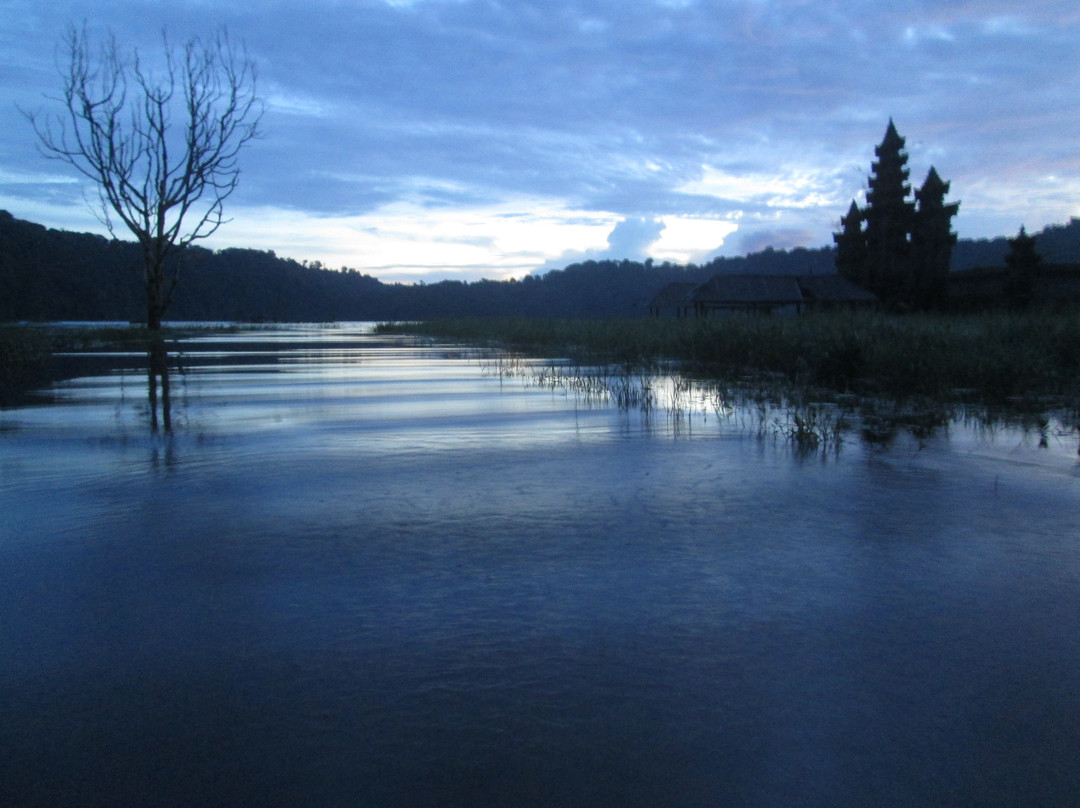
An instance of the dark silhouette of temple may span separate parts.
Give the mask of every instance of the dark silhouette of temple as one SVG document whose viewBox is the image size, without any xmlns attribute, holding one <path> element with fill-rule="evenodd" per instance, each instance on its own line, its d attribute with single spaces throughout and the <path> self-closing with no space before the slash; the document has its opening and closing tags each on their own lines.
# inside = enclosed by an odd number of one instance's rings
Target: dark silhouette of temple
<svg viewBox="0 0 1080 808">
<path fill-rule="evenodd" d="M 941 179 L 935 168 L 931 167 L 924 182 L 911 199 L 905 142 L 890 118 L 882 143 L 875 148 L 876 159 L 872 165 L 866 207 L 861 209 L 853 200 L 846 216 L 841 218 L 841 231 L 833 235 L 837 249 L 836 266 L 841 275 L 874 293 L 884 304 L 899 308 L 927 308 L 937 305 L 944 295 L 953 246 L 958 238 L 951 230 L 951 219 L 958 212 L 959 202 L 945 203 L 950 184 Z"/>
</svg>

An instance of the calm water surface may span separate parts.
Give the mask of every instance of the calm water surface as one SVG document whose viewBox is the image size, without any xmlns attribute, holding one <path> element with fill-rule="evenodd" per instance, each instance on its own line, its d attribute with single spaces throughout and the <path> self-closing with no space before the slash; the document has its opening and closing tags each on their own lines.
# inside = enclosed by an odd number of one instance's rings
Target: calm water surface
<svg viewBox="0 0 1080 808">
<path fill-rule="evenodd" d="M 848 438 L 837 452 L 804 454 L 709 411 L 627 413 L 499 375 L 480 354 L 334 328 L 249 332 L 185 342 L 173 380 L 173 436 L 149 432 L 143 358 L 112 355 L 79 359 L 82 374 L 47 391 L 52 401 L 0 411 L 0 798 L 3 805 L 506 806 L 1069 806 L 1080 804 L 1080 483 L 1075 436 L 1051 439 L 1046 449 L 1021 431 L 951 427 L 921 441 L 902 437 L 885 450 Z"/>
</svg>

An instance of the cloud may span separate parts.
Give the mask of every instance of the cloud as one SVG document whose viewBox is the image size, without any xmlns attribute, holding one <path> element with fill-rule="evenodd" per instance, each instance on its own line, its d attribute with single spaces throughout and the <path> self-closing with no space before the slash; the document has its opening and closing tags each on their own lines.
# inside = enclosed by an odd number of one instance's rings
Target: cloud
<svg viewBox="0 0 1080 808">
<path fill-rule="evenodd" d="M 739 229 L 736 223 L 719 219 L 676 216 L 657 217 L 631 217 L 617 221 L 607 236 L 605 247 L 565 251 L 547 261 L 539 268 L 539 272 L 561 268 L 569 264 L 591 260 L 644 260 L 648 258 L 682 264 L 702 262 L 719 251 L 728 235 Z"/>
<path fill-rule="evenodd" d="M 222 248 L 240 237 L 240 243 L 265 245 L 281 256 L 298 258 L 314 256 L 328 266 L 354 268 L 387 281 L 435 280 L 448 277 L 497 280 L 524 276 L 536 267 L 556 259 L 560 253 L 586 255 L 611 229 L 611 216 L 566 209 L 553 200 L 519 198 L 482 206 L 431 207 L 418 198 L 386 204 L 368 213 L 346 216 L 312 216 L 299 211 L 271 207 L 238 211 L 227 238 L 220 231 L 206 246 Z M 326 245 L 342 245 L 344 249 L 330 250 Z"/>
<path fill-rule="evenodd" d="M 787 250 L 800 247 L 823 246 L 817 244 L 816 233 L 807 229 L 776 229 L 772 230 L 763 229 L 747 232 L 738 238 L 735 245 L 736 254 L 746 254 L 762 251 L 769 247 L 779 250 Z"/>
<path fill-rule="evenodd" d="M 592 233 L 591 243 L 583 247 L 567 249 L 549 257 L 535 270 L 537 275 L 553 269 L 560 269 L 570 264 L 593 260 L 644 260 L 645 250 L 655 242 L 664 229 L 663 223 L 649 218 L 627 218 L 608 223 L 608 230 L 602 246 L 596 239 L 596 232 Z"/>
<path fill-rule="evenodd" d="M 643 218 L 625 218 L 615 226 L 607 238 L 608 247 L 606 251 L 609 257 L 619 257 L 635 260 L 641 260 L 647 255 L 650 247 L 659 240 L 666 226 L 662 220 Z"/>
<path fill-rule="evenodd" d="M 691 262 L 777 240 L 772 246 L 825 245 L 849 202 L 863 192 L 876 145 L 891 115 L 906 137 L 916 183 L 932 162 L 963 203 L 956 227 L 963 238 L 1013 233 L 1021 220 L 1032 229 L 1080 214 L 1075 134 L 1080 128 L 1080 75 L 1075 44 L 1080 38 L 1080 11 L 1073 0 L 881 3 L 848 0 L 820 4 L 787 0 L 658 0 L 617 4 L 599 0 L 494 3 L 475 0 L 280 0 L 270 5 L 161 0 L 134 17 L 126 0 L 8 0 L 0 49 L 0 141 L 1 200 L 15 215 L 47 217 L 42 224 L 73 229 L 86 220 L 83 185 L 13 182 L 9 178 L 58 173 L 34 152 L 31 132 L 14 107 L 35 108 L 58 87 L 53 52 L 67 23 L 89 18 L 93 33 L 113 29 L 121 42 L 152 51 L 165 24 L 176 41 L 226 25 L 256 60 L 267 106 L 263 137 L 241 155 L 241 182 L 216 243 L 261 248 L 390 277 L 458 277 L 503 276 L 585 257 L 643 257 Z"/>
<path fill-rule="evenodd" d="M 739 226 L 735 221 L 712 218 L 699 218 L 679 216 L 665 216 L 663 220 L 665 225 L 664 233 L 649 253 L 656 259 L 681 264 L 700 263 L 720 251 L 729 235 L 737 231 Z"/>
<path fill-rule="evenodd" d="M 704 166 L 700 176 L 678 188 L 680 192 L 714 197 L 740 207 L 775 208 L 818 208 L 836 203 L 837 179 L 835 170 L 816 170 L 803 166 L 776 165 L 772 171 L 760 172 L 746 167 L 725 169 L 712 166 Z"/>
</svg>

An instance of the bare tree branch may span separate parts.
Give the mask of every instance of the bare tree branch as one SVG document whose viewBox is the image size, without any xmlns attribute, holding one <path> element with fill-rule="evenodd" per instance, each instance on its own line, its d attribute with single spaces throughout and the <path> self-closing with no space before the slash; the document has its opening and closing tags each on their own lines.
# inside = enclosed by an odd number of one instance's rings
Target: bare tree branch
<svg viewBox="0 0 1080 808">
<path fill-rule="evenodd" d="M 70 29 L 63 42 L 64 62 L 60 63 L 61 94 L 51 99 L 60 110 L 46 113 L 23 112 L 33 126 L 42 155 L 69 165 L 98 186 L 97 216 L 115 237 L 114 216 L 135 236 L 143 251 L 149 327 L 158 328 L 177 280 L 175 271 L 167 278 L 166 258 L 195 241 L 210 236 L 224 223 L 224 202 L 237 188 L 240 174 L 238 157 L 245 144 L 258 136 L 263 107 L 256 93 L 256 69 L 247 52 L 222 30 L 212 40 L 190 39 L 178 52 L 170 46 L 166 33 L 162 33 L 164 68 L 159 73 L 146 66 L 136 50 L 124 55 L 110 33 L 94 52 L 85 26 Z"/>
</svg>

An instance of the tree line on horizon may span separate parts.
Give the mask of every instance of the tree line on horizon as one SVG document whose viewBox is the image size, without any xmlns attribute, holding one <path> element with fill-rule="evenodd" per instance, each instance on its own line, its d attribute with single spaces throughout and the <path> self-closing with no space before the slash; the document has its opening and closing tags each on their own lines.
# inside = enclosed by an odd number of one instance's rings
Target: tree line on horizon
<svg viewBox="0 0 1080 808">
<path fill-rule="evenodd" d="M 309 321 L 405 320 L 447 316 L 612 317 L 645 315 L 651 298 L 671 282 L 704 282 L 717 273 L 790 274 L 823 274 L 835 272 L 836 249 L 828 248 L 761 251 L 744 256 L 717 258 L 699 266 L 621 260 L 587 261 L 519 280 L 443 281 L 421 285 L 387 283 L 352 269 L 333 270 L 315 263 L 307 265 L 266 251 L 238 248 L 212 250 L 191 246 L 172 257 L 181 276 L 168 316 L 174 320 L 219 321 Z M 50 229 L 0 211 L 0 321 L 109 320 L 140 322 L 145 310 L 145 297 L 139 279 L 143 259 L 137 244 L 89 234 Z M 1032 236 L 1039 255 L 1046 264 L 1080 263 L 1080 218 L 1066 224 L 1051 226 Z M 1005 267 L 1012 239 L 1001 237 L 991 240 L 959 240 L 952 251 L 952 271 L 984 267 Z"/>
</svg>

